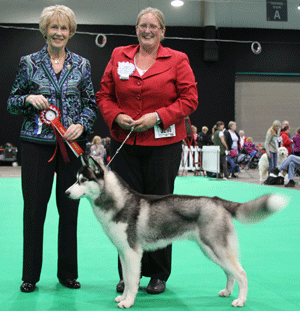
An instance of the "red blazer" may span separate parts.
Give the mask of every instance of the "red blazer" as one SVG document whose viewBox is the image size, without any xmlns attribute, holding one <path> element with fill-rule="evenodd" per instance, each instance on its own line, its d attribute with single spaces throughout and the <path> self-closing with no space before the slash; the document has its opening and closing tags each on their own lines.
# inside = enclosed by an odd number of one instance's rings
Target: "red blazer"
<svg viewBox="0 0 300 311">
<path fill-rule="evenodd" d="M 139 49 L 139 44 L 116 48 L 113 52 L 110 60 L 106 68 L 100 85 L 100 89 L 96 94 L 97 104 L 101 112 L 103 117 L 110 129 L 112 137 L 121 143 L 128 135 L 128 131 L 122 130 L 114 120 L 118 114 L 124 113 L 130 116 L 135 120 L 139 119 L 142 115 L 157 111 L 162 121 L 160 125 L 164 130 L 174 123 L 176 127 L 176 137 L 154 139 L 154 129 L 152 128 L 140 133 L 133 132 L 126 143 L 132 145 L 154 146 L 171 144 L 182 140 L 186 137 L 185 122 L 185 117 L 189 115 L 196 110 L 198 103 L 198 94 L 194 75 L 190 66 L 188 58 L 186 54 L 164 47 L 160 45 L 157 56 L 156 62 L 149 68 L 145 74 L 141 77 L 136 69 L 130 76 L 128 80 L 121 80 L 117 71 L 120 62 L 128 62 L 134 65 L 134 57 Z"/>
</svg>

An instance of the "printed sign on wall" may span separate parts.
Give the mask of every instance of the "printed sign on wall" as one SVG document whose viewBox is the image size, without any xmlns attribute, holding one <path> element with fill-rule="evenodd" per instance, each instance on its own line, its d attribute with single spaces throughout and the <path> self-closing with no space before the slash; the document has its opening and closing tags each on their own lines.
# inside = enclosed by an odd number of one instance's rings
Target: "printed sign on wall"
<svg viewBox="0 0 300 311">
<path fill-rule="evenodd" d="M 288 18 L 287 13 L 287 0 L 276 1 L 270 0 L 266 0 L 267 8 L 267 21 L 272 21 L 287 22 Z"/>
</svg>

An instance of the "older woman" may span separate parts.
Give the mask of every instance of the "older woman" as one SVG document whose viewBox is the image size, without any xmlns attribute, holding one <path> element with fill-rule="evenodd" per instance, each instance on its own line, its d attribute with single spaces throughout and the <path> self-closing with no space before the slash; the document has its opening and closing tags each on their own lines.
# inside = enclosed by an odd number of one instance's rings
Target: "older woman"
<svg viewBox="0 0 300 311">
<path fill-rule="evenodd" d="M 136 26 L 136 32 L 139 44 L 116 48 L 113 52 L 102 79 L 100 91 L 96 95 L 98 107 L 110 129 L 112 139 L 111 146 L 112 156 L 120 146 L 132 128 L 134 128 L 132 133 L 111 164 L 111 168 L 115 171 L 135 190 L 144 194 L 150 194 L 161 195 L 173 193 L 174 183 L 180 164 L 182 149 L 181 142 L 186 137 L 185 118 L 195 110 L 198 104 L 197 90 L 194 75 L 190 66 L 188 58 L 184 53 L 163 47 L 160 43 L 166 31 L 163 14 L 160 10 L 152 8 L 146 8 L 138 14 Z M 162 293 L 165 289 L 166 283 L 171 271 L 171 245 L 164 249 L 153 252 L 146 252 L 143 257 L 141 275 L 151 277 L 151 279 L 146 291 L 151 294 Z M 121 266 L 119 261 L 119 272 L 121 280 L 117 286 L 117 292 L 123 292 L 124 285 Z"/>
<path fill-rule="evenodd" d="M 240 137 L 238 133 L 236 131 L 237 126 L 236 122 L 232 121 L 230 121 L 228 125 L 228 131 L 225 132 L 225 136 L 227 145 L 229 149 L 229 153 L 227 156 L 227 160 L 230 164 L 231 167 L 227 171 L 232 174 L 231 175 L 232 178 L 236 178 L 238 176 L 233 173 L 240 170 L 234 159 L 236 158 L 239 153 L 239 145 Z"/>
<path fill-rule="evenodd" d="M 90 154 L 93 159 L 99 163 L 104 161 L 104 157 L 106 152 L 104 145 L 102 144 L 102 140 L 100 136 L 97 135 L 93 138 L 90 150 Z"/>
<path fill-rule="evenodd" d="M 240 150 L 242 150 L 243 147 L 247 140 L 247 136 L 246 138 L 245 134 L 243 130 L 240 130 L 239 133 L 240 138 L 239 145 Z"/>
<path fill-rule="evenodd" d="M 89 61 L 69 51 L 66 47 L 68 40 L 75 34 L 76 28 L 75 16 L 73 11 L 67 7 L 60 5 L 44 8 L 41 15 L 40 24 L 40 30 L 46 41 L 46 46 L 38 52 L 22 57 L 8 102 L 8 111 L 12 114 L 25 116 L 21 131 L 22 151 L 22 187 L 24 203 L 24 240 L 22 292 L 33 292 L 40 277 L 42 264 L 43 242 L 43 230 L 47 206 L 51 193 L 54 174 L 57 173 L 56 184 L 56 199 L 59 216 L 58 251 L 58 261 L 57 276 L 61 284 L 67 287 L 75 289 L 80 288 L 80 283 L 76 280 L 78 276 L 77 265 L 77 228 L 78 202 L 67 199 L 64 193 L 66 188 L 75 182 L 75 173 L 80 166 L 80 161 L 62 141 L 57 149 L 56 135 L 51 127 L 42 123 L 39 116 L 42 109 L 48 109 L 50 105 L 56 106 L 61 112 L 61 123 L 67 130 L 63 138 L 68 141 L 77 141 L 83 148 L 96 118 L 97 109 L 91 77 L 91 70 Z"/>
<path fill-rule="evenodd" d="M 228 152 L 228 147 L 225 139 L 224 130 L 224 122 L 222 121 L 218 121 L 215 126 L 214 128 L 215 128 L 213 139 L 214 145 L 220 147 L 220 167 L 222 168 L 223 178 L 224 179 L 228 179 L 229 177 L 227 165 L 227 161 L 226 156 Z"/>
</svg>

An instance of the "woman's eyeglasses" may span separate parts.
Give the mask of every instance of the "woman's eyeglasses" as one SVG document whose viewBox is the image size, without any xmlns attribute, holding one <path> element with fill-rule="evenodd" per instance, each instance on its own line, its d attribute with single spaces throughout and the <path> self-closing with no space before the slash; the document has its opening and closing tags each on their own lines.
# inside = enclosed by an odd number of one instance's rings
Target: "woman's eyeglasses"
<svg viewBox="0 0 300 311">
<path fill-rule="evenodd" d="M 138 27 L 138 28 L 143 31 L 147 29 L 148 28 L 152 31 L 157 31 L 155 30 L 162 29 L 156 25 L 152 24 L 141 24 L 136 26 Z"/>
</svg>

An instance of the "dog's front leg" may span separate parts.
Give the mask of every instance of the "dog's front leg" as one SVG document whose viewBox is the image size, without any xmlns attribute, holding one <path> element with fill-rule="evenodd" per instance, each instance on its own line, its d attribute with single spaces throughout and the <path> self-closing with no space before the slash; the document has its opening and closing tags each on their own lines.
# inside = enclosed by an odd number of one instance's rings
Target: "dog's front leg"
<svg viewBox="0 0 300 311">
<path fill-rule="evenodd" d="M 141 249 L 135 250 L 129 248 L 123 252 L 125 253 L 120 253 L 120 257 L 122 266 L 124 282 L 125 286 L 123 295 L 116 297 L 115 302 L 119 302 L 118 307 L 121 308 L 130 308 L 134 303 L 136 295 L 137 295 L 140 278 L 141 265 L 142 253 L 143 253 Z"/>
<path fill-rule="evenodd" d="M 121 254 L 123 253 L 119 251 L 119 255 L 122 268 L 123 277 L 124 285 L 124 289 L 123 294 L 116 297 L 115 300 L 116 302 L 120 302 L 126 299 L 127 293 L 128 286 L 127 288 L 126 284 L 128 283 L 127 276 L 127 274 L 125 272 L 126 267 L 125 263 L 124 254 Z"/>
</svg>

